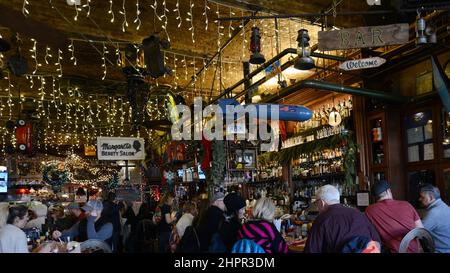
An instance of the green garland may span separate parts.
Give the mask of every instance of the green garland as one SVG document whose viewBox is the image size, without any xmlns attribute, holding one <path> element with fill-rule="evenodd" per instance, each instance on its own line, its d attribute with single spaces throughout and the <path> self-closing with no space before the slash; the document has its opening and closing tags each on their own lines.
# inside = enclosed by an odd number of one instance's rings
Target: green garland
<svg viewBox="0 0 450 273">
<path fill-rule="evenodd" d="M 45 166 L 43 170 L 43 181 L 50 185 L 54 191 L 59 191 L 64 183 L 66 183 L 69 179 L 69 175 L 67 170 L 60 170 L 58 167 L 59 164 L 55 163 L 51 163 L 51 164 Z"/>
<path fill-rule="evenodd" d="M 105 184 L 104 182 L 103 188 L 104 190 L 110 192 L 108 191 L 113 191 L 117 189 L 119 182 L 119 177 L 117 173 L 116 173 L 111 176 L 111 177 Z"/>
</svg>

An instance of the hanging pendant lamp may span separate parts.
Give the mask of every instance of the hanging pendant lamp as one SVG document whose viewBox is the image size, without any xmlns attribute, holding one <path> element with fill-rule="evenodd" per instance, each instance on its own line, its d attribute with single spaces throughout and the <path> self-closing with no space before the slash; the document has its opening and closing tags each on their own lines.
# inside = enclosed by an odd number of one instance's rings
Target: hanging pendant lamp
<svg viewBox="0 0 450 273">
<path fill-rule="evenodd" d="M 265 62 L 266 61 L 264 56 L 260 53 L 261 49 L 261 38 L 258 27 L 253 27 L 252 30 L 250 47 L 250 51 L 253 53 L 250 57 L 249 63 L 253 64 L 261 64 Z"/>
</svg>

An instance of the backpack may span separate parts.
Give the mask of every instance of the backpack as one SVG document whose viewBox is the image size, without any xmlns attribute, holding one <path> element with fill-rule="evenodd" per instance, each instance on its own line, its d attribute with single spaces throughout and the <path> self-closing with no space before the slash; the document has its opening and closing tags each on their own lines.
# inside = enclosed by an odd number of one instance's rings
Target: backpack
<svg viewBox="0 0 450 273">
<path fill-rule="evenodd" d="M 344 244 L 342 251 L 344 253 L 380 253 L 380 247 L 379 243 L 364 236 L 356 236 L 351 238 L 348 242 Z"/>
<path fill-rule="evenodd" d="M 239 239 L 234 245 L 232 249 L 232 253 L 265 253 L 265 251 L 262 247 L 252 240 L 246 239 Z"/>
</svg>

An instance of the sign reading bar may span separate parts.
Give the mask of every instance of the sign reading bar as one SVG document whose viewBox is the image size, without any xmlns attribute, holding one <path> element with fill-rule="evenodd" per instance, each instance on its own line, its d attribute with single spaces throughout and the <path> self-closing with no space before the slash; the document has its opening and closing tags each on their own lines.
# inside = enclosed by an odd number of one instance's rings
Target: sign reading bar
<svg viewBox="0 0 450 273">
<path fill-rule="evenodd" d="M 406 23 L 402 24 L 397 24 L 378 26 L 373 26 L 353 28 L 331 31 L 318 31 L 318 50 L 323 51 L 338 50 L 342 49 L 359 48 L 377 47 L 381 46 L 401 44 L 407 43 L 409 39 L 409 25 Z"/>
<path fill-rule="evenodd" d="M 371 57 L 373 58 L 369 58 L 354 60 L 350 60 L 340 64 L 339 68 L 347 71 L 352 70 L 363 69 L 379 67 L 380 66 L 386 62 L 386 60 L 382 58 L 378 57 Z"/>
<path fill-rule="evenodd" d="M 144 149 L 145 145 L 144 139 L 140 138 L 111 137 L 98 137 L 97 142 L 98 160 L 141 160 L 145 159 Z"/>
</svg>

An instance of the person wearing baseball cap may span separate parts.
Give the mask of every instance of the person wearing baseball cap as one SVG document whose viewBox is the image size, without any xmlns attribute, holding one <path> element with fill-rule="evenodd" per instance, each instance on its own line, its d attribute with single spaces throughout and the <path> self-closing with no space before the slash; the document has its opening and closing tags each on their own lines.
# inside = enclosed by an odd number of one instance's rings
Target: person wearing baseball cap
<svg viewBox="0 0 450 273">
<path fill-rule="evenodd" d="M 372 188 L 372 193 L 378 202 L 367 207 L 365 213 L 367 217 L 372 223 L 380 235 L 382 243 L 391 252 L 397 253 L 401 242 L 404 236 L 410 231 L 415 228 L 422 228 L 423 226 L 418 214 L 411 204 L 405 201 L 394 200 L 391 190 L 390 184 L 385 180 L 375 182 Z M 409 248 L 409 252 L 416 252 L 417 248 L 416 242 L 412 241 Z"/>
<path fill-rule="evenodd" d="M 86 213 L 86 218 L 75 224 L 69 229 L 61 232 L 57 230 L 53 232 L 53 236 L 56 240 L 60 238 L 67 241 L 75 240 L 81 242 L 85 241 L 89 239 L 96 239 L 104 241 L 110 245 L 111 245 L 111 239 L 113 231 L 113 227 L 110 219 L 107 219 L 106 214 L 102 213 L 103 209 L 103 205 L 101 201 L 95 200 L 89 200 L 81 209 Z"/>
<path fill-rule="evenodd" d="M 69 210 L 70 216 L 72 220 L 72 225 L 80 221 L 86 217 L 85 213 L 80 206 L 80 204 L 76 202 L 71 202 L 66 208 Z"/>
</svg>

